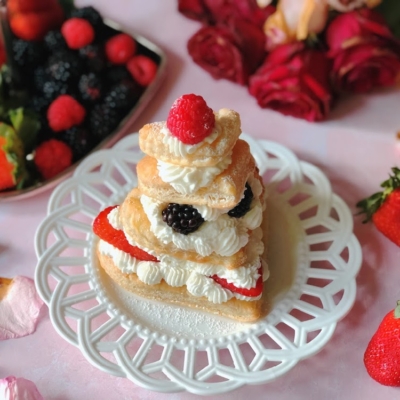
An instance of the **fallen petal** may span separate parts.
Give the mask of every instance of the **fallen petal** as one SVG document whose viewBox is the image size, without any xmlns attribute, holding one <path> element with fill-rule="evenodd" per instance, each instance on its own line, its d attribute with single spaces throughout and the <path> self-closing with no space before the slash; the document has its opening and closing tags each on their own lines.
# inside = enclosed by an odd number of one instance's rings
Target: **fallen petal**
<svg viewBox="0 0 400 400">
<path fill-rule="evenodd" d="M 35 331 L 39 315 L 43 302 L 37 294 L 33 280 L 27 277 L 21 276 L 17 276 L 11 280 L 0 277 L 0 340 L 22 337 L 30 334 Z"/>
<path fill-rule="evenodd" d="M 0 380 L 0 399 L 9 400 L 44 400 L 43 396 L 41 395 L 36 386 L 33 382 L 24 378 L 17 378 L 13 376 L 10 376 Z"/>
</svg>

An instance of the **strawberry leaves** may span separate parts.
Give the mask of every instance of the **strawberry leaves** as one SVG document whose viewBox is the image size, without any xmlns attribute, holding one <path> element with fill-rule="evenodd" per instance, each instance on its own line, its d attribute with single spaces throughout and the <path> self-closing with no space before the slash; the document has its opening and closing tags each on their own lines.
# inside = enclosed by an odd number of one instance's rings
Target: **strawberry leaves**
<svg viewBox="0 0 400 400">
<path fill-rule="evenodd" d="M 366 217 L 363 221 L 364 224 L 372 220 L 373 215 L 377 212 L 387 198 L 395 189 L 400 188 L 400 169 L 396 167 L 393 167 L 392 170 L 393 175 L 390 175 L 388 179 L 381 184 L 381 186 L 384 190 L 376 193 L 365 199 L 358 202 L 356 206 L 361 209 L 357 215 L 365 213 Z"/>
</svg>

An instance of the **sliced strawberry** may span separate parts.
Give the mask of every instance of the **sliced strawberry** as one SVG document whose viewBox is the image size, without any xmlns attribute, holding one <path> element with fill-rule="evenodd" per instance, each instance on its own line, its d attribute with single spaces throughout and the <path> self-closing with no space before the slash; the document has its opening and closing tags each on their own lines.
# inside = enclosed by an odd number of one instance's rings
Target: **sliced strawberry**
<svg viewBox="0 0 400 400">
<path fill-rule="evenodd" d="M 251 297 L 255 297 L 259 296 L 262 292 L 263 288 L 262 270 L 262 266 L 260 266 L 258 272 L 260 276 L 257 280 L 256 285 L 254 288 L 246 289 L 248 288 L 240 288 L 236 287 L 233 283 L 230 283 L 224 278 L 219 277 L 216 275 L 211 276 L 212 279 L 219 284 L 224 288 L 244 296 Z"/>
<path fill-rule="evenodd" d="M 102 239 L 115 247 L 120 250 L 125 252 L 138 259 L 144 261 L 159 261 L 155 257 L 151 255 L 139 248 L 135 246 L 130 245 L 125 236 L 122 230 L 115 230 L 109 222 L 107 217 L 110 211 L 118 206 L 110 206 L 105 209 L 98 214 L 93 223 L 93 229 L 94 233 Z"/>
</svg>

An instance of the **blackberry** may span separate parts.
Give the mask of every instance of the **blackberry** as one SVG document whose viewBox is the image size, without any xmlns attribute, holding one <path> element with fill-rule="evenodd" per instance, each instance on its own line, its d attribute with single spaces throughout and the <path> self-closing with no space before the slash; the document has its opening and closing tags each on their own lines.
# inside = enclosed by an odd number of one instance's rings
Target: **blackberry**
<svg viewBox="0 0 400 400">
<path fill-rule="evenodd" d="M 139 87 L 132 81 L 124 82 L 112 86 L 110 90 L 104 99 L 104 102 L 112 108 L 127 111 L 135 104 L 138 99 L 140 95 Z"/>
<path fill-rule="evenodd" d="M 67 50 L 60 50 L 49 57 L 47 64 L 48 70 L 50 75 L 52 79 L 56 81 L 60 81 L 65 83 L 69 83 L 81 75 L 83 71 L 83 64 L 77 53 Z"/>
<path fill-rule="evenodd" d="M 71 149 L 73 154 L 73 162 L 80 160 L 83 156 L 87 155 L 94 145 L 91 135 L 89 131 L 86 127 L 82 125 L 83 126 L 75 126 L 69 129 L 59 133 L 59 139 L 66 143 Z"/>
<path fill-rule="evenodd" d="M 102 17 L 98 11 L 94 8 L 90 6 L 86 7 L 78 8 L 72 10 L 70 16 L 70 18 L 81 18 L 85 19 L 92 25 L 94 29 L 99 28 L 103 24 L 103 20 Z"/>
<path fill-rule="evenodd" d="M 85 74 L 80 77 L 78 84 L 78 89 L 80 96 L 84 103 L 94 103 L 100 100 L 103 96 L 103 88 L 101 80 L 97 74 L 90 72 L 92 73 Z"/>
<path fill-rule="evenodd" d="M 118 125 L 120 121 L 120 117 L 118 111 L 109 107 L 103 103 L 95 104 L 89 115 L 89 124 L 92 135 L 95 139 L 97 143 L 98 142 L 106 137 L 113 132 L 113 131 Z"/>
<path fill-rule="evenodd" d="M 31 97 L 30 98 L 27 105 L 28 108 L 40 115 L 45 115 L 47 111 L 48 106 L 50 105 L 51 101 L 43 96 L 35 95 Z"/>
<path fill-rule="evenodd" d="M 67 49 L 67 45 L 63 36 L 60 30 L 51 30 L 45 35 L 44 40 L 44 44 L 47 49 L 50 53 L 52 53 L 65 49 Z"/>
<path fill-rule="evenodd" d="M 104 46 L 97 44 L 93 44 L 93 43 L 79 49 L 79 55 L 85 63 L 88 70 L 95 72 L 100 72 L 104 70 L 107 64 L 107 62 L 104 50 Z"/>
<path fill-rule="evenodd" d="M 240 202 L 232 209 L 228 212 L 229 217 L 239 218 L 243 216 L 250 210 L 250 206 L 254 196 L 252 191 L 248 183 L 246 183 L 244 194 L 244 195 Z"/>
<path fill-rule="evenodd" d="M 35 95 L 30 97 L 28 102 L 26 106 L 27 109 L 33 111 L 37 116 L 37 118 L 40 124 L 40 128 L 39 132 L 41 132 L 44 134 L 38 134 L 38 137 L 46 136 L 49 129 L 47 118 L 47 111 L 49 104 L 50 106 L 50 101 L 42 96 Z"/>
<path fill-rule="evenodd" d="M 106 80 L 110 82 L 110 84 L 117 84 L 122 82 L 123 81 L 129 81 L 133 80 L 129 72 L 125 66 L 110 66 L 107 70 L 105 76 Z"/>
<path fill-rule="evenodd" d="M 33 66 L 41 64 L 43 58 L 45 54 L 44 46 L 41 42 L 31 41 L 27 41 L 20 39 L 13 38 L 11 45 L 13 57 L 13 61 L 17 67 L 22 68 L 26 73 Z"/>
<path fill-rule="evenodd" d="M 33 70 L 33 85 L 35 92 L 42 92 L 45 85 L 49 80 L 49 76 L 48 72 L 44 66 L 40 65 L 38 67 Z"/>
<path fill-rule="evenodd" d="M 182 204 L 170 203 L 162 212 L 162 220 L 166 223 L 176 232 L 186 235 L 195 231 L 199 228 L 204 221 L 203 217 L 201 215 L 196 208 L 189 205 Z"/>
<path fill-rule="evenodd" d="M 36 144 L 38 145 L 45 141 L 52 139 L 58 139 L 58 133 L 56 138 L 56 136 L 52 130 L 47 126 L 41 126 L 41 128 L 38 133 L 36 139 Z"/>
<path fill-rule="evenodd" d="M 48 80 L 50 81 L 45 82 L 43 87 L 42 90 L 43 95 L 46 99 L 53 100 L 60 95 L 69 93 L 69 88 L 67 83 L 60 81 Z"/>
</svg>

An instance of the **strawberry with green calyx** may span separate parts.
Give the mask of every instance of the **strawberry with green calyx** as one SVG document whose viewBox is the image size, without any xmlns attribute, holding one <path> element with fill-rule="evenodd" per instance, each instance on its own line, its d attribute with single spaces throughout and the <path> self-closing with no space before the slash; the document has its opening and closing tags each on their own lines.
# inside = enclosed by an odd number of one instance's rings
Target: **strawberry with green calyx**
<svg viewBox="0 0 400 400">
<path fill-rule="evenodd" d="M 4 123 L 0 123 L 0 190 L 13 188 L 21 185 L 26 175 L 23 145 L 15 131 L 12 127 Z"/>
<path fill-rule="evenodd" d="M 383 182 L 381 186 L 384 190 L 376 193 L 365 199 L 357 203 L 356 206 L 361 209 L 360 214 L 365 213 L 366 217 L 363 223 L 365 223 L 372 220 L 377 229 L 394 243 L 400 246 L 400 169 L 393 166 L 392 171 L 393 175 L 390 175 L 389 179 Z"/>
<path fill-rule="evenodd" d="M 376 332 L 371 339 L 366 349 L 364 356 L 364 364 L 369 375 L 380 384 L 388 386 L 400 386 L 400 301 L 398 301 L 395 309 L 390 311 L 383 319 Z"/>
</svg>

